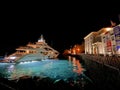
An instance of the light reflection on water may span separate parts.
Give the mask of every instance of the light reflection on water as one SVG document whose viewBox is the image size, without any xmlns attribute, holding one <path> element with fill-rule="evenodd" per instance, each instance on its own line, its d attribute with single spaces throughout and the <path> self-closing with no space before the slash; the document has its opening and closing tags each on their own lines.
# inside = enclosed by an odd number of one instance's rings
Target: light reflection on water
<svg viewBox="0 0 120 90">
<path fill-rule="evenodd" d="M 72 57 L 71 60 L 69 59 L 70 62 L 72 59 L 73 67 L 73 72 L 75 72 L 79 74 L 79 75 L 83 73 L 84 70 L 85 72 L 85 70 L 82 66 L 79 60 L 74 57 Z"/>
<path fill-rule="evenodd" d="M 30 76 L 34 76 L 47 77 L 58 79 L 61 79 L 72 78 L 70 77 L 75 78 L 80 75 L 83 74 L 83 73 L 85 69 L 83 68 L 82 67 L 79 61 L 78 59 L 77 61 L 77 59 L 73 57 L 72 59 L 70 56 L 68 60 L 47 60 L 35 62 L 27 63 L 11 64 L 0 63 L 0 72 L 5 78 L 16 79 L 22 76 L 26 76 L 26 75 Z"/>
</svg>

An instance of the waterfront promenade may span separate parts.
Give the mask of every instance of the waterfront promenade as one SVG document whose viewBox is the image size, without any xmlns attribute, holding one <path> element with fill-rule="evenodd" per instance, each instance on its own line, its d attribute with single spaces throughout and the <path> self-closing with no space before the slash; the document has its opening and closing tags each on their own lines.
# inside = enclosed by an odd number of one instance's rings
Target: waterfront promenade
<svg viewBox="0 0 120 90">
<path fill-rule="evenodd" d="M 81 56 L 83 59 L 88 59 L 96 62 L 109 67 L 112 68 L 120 70 L 120 57 L 118 56 L 106 56 L 100 55 L 86 54 L 81 54 L 77 56 Z"/>
<path fill-rule="evenodd" d="M 105 56 L 99 55 L 83 54 L 79 54 L 81 55 L 76 55 L 76 57 L 80 58 L 80 61 L 81 59 L 84 63 L 85 67 L 87 71 L 88 77 L 90 77 L 93 82 L 94 82 L 96 87 L 101 90 L 118 90 L 118 87 L 120 90 L 120 57 L 116 56 Z"/>
</svg>

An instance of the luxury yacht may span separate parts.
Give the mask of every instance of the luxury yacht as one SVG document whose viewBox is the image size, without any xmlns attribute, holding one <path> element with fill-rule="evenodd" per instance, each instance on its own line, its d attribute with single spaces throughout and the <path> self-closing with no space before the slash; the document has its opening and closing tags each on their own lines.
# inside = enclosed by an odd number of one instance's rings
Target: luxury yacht
<svg viewBox="0 0 120 90">
<path fill-rule="evenodd" d="M 59 54 L 59 52 L 51 47 L 46 43 L 44 37 L 43 39 L 43 35 L 41 35 L 41 36 L 38 40 L 37 42 L 33 43 L 29 43 L 25 46 L 22 46 L 18 48 L 16 48 L 16 52 L 11 54 L 8 56 L 4 58 L 3 62 L 27 62 L 36 61 L 49 59 L 53 59 L 57 58 L 57 57 Z"/>
</svg>

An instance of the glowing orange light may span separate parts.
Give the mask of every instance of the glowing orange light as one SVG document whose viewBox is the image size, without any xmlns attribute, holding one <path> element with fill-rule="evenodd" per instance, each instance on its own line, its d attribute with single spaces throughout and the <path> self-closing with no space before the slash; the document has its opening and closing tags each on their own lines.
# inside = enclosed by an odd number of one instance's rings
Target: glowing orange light
<svg viewBox="0 0 120 90">
<path fill-rule="evenodd" d="M 108 31 L 112 30 L 112 28 L 106 28 L 106 31 Z"/>
</svg>

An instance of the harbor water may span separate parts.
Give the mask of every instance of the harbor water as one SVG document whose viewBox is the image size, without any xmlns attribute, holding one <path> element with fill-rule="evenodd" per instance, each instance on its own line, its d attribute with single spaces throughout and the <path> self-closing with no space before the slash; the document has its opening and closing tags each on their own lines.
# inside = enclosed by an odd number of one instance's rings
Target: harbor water
<svg viewBox="0 0 120 90">
<path fill-rule="evenodd" d="M 61 80 L 62 80 L 67 83 L 73 82 L 72 83 L 73 85 L 77 85 L 77 87 L 83 88 L 87 85 L 92 84 L 92 80 L 85 74 L 86 70 L 84 67 L 84 64 L 79 61 L 81 60 L 79 60 L 74 57 L 69 56 L 68 59 L 50 59 L 49 61 L 49 59 L 38 61 L 23 62 L 17 63 L 0 63 L 0 77 L 3 78 L 10 80 L 18 80 L 22 77 L 28 76 L 32 78 L 37 77 L 44 78 L 42 79 L 47 78 L 49 78 L 53 80 L 55 81 L 53 82 L 57 82 Z"/>
</svg>

